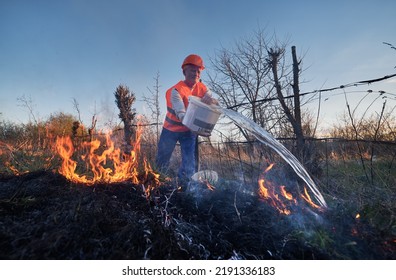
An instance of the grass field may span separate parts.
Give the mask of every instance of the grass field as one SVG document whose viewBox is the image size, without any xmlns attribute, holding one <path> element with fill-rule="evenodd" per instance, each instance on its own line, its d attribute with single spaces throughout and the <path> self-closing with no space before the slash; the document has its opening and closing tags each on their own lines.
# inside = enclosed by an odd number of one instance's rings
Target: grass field
<svg viewBox="0 0 396 280">
<path fill-rule="evenodd" d="M 159 187 L 148 195 L 140 186 L 147 186 L 149 179 L 133 184 L 133 188 L 125 188 L 125 184 L 119 183 L 113 185 L 100 182 L 92 187 L 69 182 L 58 173 L 61 159 L 50 141 L 39 145 L 37 141 L 7 141 L 3 139 L 1 143 L 0 187 L 2 211 L 1 234 L 2 258 L 89 258 L 157 258 L 178 259 L 198 258 L 321 259 L 395 259 L 396 237 L 396 172 L 393 158 L 395 147 L 390 145 L 385 155 L 374 158 L 348 155 L 345 151 L 323 154 L 317 161 L 322 171 L 313 176 L 329 207 L 320 211 L 306 207 L 289 206 L 293 213 L 288 216 L 281 214 L 269 205 L 268 200 L 258 197 L 257 178 L 269 161 L 279 161 L 279 157 L 267 150 L 235 148 L 201 147 L 201 167 L 217 171 L 220 177 L 213 191 L 209 191 L 200 184 L 189 191 L 180 193 L 176 191 L 175 179 L 161 174 Z M 302 188 L 302 184 L 284 163 L 278 162 L 270 178 L 280 184 Z M 131 246 L 135 246 L 135 253 L 111 237 L 111 233 L 124 237 L 130 233 L 135 239 L 128 238 Z M 118 253 L 112 254 L 107 250 L 102 250 L 83 244 L 85 237 L 100 247 L 112 242 Z M 79 149 L 73 157 L 79 163 L 78 172 L 89 174 L 86 163 L 78 154 L 85 149 Z M 68 234 L 73 235 L 80 225 L 85 228 L 76 240 L 69 240 Z M 143 142 L 139 154 L 154 154 L 152 150 L 146 152 Z M 142 231 L 135 228 L 143 225 L 139 215 L 145 219 L 144 225 L 147 229 Z M 57 243 L 58 239 L 66 241 L 70 248 L 63 247 Z M 78 255 L 70 252 L 80 247 L 85 253 Z M 41 240 L 38 249 L 28 239 Z M 27 244 L 31 247 L 24 254 L 19 251 Z M 128 197 L 134 201 L 135 206 L 121 197 Z M 42 219 L 37 216 L 38 211 L 48 218 Z M 33 219 L 36 226 L 26 226 Z M 93 221 L 89 220 L 91 209 Z M 154 242 L 152 238 L 163 239 Z M 26 230 L 18 230 L 25 225 Z M 177 154 L 174 160 L 177 167 Z M 147 237 L 149 231 L 152 237 Z"/>
</svg>

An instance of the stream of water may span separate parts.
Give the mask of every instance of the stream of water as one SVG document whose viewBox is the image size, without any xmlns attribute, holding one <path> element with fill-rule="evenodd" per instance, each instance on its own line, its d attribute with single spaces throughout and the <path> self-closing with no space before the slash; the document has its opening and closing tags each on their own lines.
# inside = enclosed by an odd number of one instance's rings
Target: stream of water
<svg viewBox="0 0 396 280">
<path fill-rule="evenodd" d="M 315 183 L 310 176 L 306 170 L 294 155 L 284 146 L 265 130 L 254 122 L 239 113 L 229 109 L 219 108 L 222 112 L 225 115 L 233 121 L 234 123 L 250 132 L 261 142 L 271 148 L 281 156 L 293 169 L 296 173 L 307 185 L 314 195 L 317 201 L 322 207 L 328 207 L 322 195 L 318 189 Z"/>
</svg>

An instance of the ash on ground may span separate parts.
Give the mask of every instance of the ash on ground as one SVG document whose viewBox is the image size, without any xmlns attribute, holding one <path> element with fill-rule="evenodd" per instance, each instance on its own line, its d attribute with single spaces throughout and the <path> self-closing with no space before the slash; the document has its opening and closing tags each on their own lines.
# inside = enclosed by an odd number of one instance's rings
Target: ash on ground
<svg viewBox="0 0 396 280">
<path fill-rule="evenodd" d="M 171 183 L 165 183 L 147 198 L 142 186 L 129 183 L 103 184 L 88 187 L 71 183 L 58 174 L 47 171 L 41 171 L 18 176 L 1 176 L 0 181 L 0 259 L 105 259 L 109 260 L 134 259 L 334 259 L 394 259 L 395 245 L 386 242 L 390 237 L 376 232 L 361 220 L 357 221 L 350 215 L 343 213 L 341 208 L 330 209 L 322 213 L 316 213 L 301 209 L 288 216 L 279 213 L 257 196 L 254 190 L 235 182 L 219 181 L 214 190 L 210 190 L 203 184 L 197 183 L 191 184 L 187 190 L 181 191 Z"/>
</svg>

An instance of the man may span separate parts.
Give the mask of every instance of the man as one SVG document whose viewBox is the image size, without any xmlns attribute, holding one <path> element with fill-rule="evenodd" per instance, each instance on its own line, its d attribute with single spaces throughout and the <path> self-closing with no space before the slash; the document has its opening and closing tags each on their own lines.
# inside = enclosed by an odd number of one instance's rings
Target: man
<svg viewBox="0 0 396 280">
<path fill-rule="evenodd" d="M 201 101 L 207 104 L 217 103 L 217 100 L 213 99 L 207 88 L 200 80 L 200 75 L 204 67 L 203 61 L 201 57 L 195 54 L 191 54 L 185 58 L 181 66 L 185 79 L 181 81 L 166 91 L 166 97 L 167 111 L 158 146 L 158 152 L 156 162 L 159 169 L 166 172 L 169 168 L 169 161 L 178 141 L 181 148 L 182 161 L 178 173 L 178 178 L 181 185 L 186 184 L 190 179 L 196 170 L 195 157 L 195 147 L 197 139 L 197 135 L 190 131 L 187 127 L 181 123 L 185 115 L 188 104 L 188 97 L 192 95 L 202 98 Z"/>
</svg>

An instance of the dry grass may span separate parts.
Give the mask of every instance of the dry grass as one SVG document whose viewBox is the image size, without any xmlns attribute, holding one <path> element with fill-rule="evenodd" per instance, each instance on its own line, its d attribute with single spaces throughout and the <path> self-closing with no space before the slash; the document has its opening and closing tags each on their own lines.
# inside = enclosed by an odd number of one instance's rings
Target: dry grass
<svg viewBox="0 0 396 280">
<path fill-rule="evenodd" d="M 314 177 L 330 208 L 322 216 L 319 224 L 302 222 L 301 226 L 281 229 L 274 221 L 280 222 L 278 216 L 269 217 L 273 212 L 254 199 L 245 196 L 250 192 L 254 193 L 258 177 L 269 162 L 277 162 L 279 178 L 285 184 L 299 184 L 294 173 L 273 152 L 262 146 L 247 147 L 242 145 L 217 145 L 201 144 L 200 149 L 201 169 L 209 169 L 217 171 L 221 178 L 217 191 L 210 193 L 200 193 L 198 202 L 196 195 L 180 195 L 165 209 L 164 204 L 151 206 L 139 199 L 140 214 L 151 216 L 143 223 L 159 223 L 146 225 L 151 232 L 154 228 L 169 240 L 157 241 L 150 251 L 144 231 L 136 232 L 136 240 L 127 239 L 135 246 L 140 246 L 139 251 L 135 256 L 129 249 L 119 245 L 116 257 L 144 258 L 148 256 L 160 258 L 204 258 L 211 255 L 223 258 L 247 258 L 251 257 L 266 258 L 332 258 L 336 259 L 395 258 L 396 210 L 394 203 L 396 196 L 395 146 L 375 148 L 376 157 L 357 155 L 351 152 L 351 147 L 335 150 L 320 148 L 321 157 L 319 163 L 322 173 Z M 52 180 L 47 174 L 56 172 L 60 162 L 50 145 L 43 146 L 32 140 L 9 141 L 2 139 L 0 143 L 0 177 L 8 184 L 11 175 L 18 175 L 24 183 L 26 172 L 44 175 L 36 191 L 45 190 L 46 180 Z M 33 186 L 21 184 L 21 190 L 15 190 L 10 197 L 4 196 L 1 202 L 9 208 L 10 213 L 27 209 L 43 209 L 52 208 L 44 203 L 41 194 L 26 195 L 20 191 L 24 188 Z M 239 240 L 242 245 L 240 252 L 233 256 L 228 249 L 237 247 L 237 242 L 224 237 L 223 248 L 217 251 L 209 246 L 216 246 L 213 238 L 219 238 L 212 235 L 202 239 L 201 233 L 210 231 L 212 226 L 213 234 L 231 234 L 235 231 L 244 232 L 245 238 Z M 124 238 L 131 228 L 127 226 L 127 222 L 138 218 L 132 216 L 128 218 L 120 218 L 120 225 L 106 221 L 105 228 L 100 230 L 100 237 L 108 238 L 104 231 L 115 232 Z M 88 193 L 79 187 L 78 200 L 70 194 L 70 189 L 66 186 L 67 194 L 71 199 L 60 208 L 78 207 Z M 55 258 L 62 250 L 60 238 L 66 238 L 68 229 L 64 229 L 64 234 L 50 233 L 54 243 L 53 254 L 47 257 Z M 254 242 L 252 238 L 263 238 L 263 233 L 270 235 L 273 245 L 267 245 L 256 251 L 251 251 Z M 152 162 L 155 153 L 155 146 L 142 142 L 142 154 L 147 154 Z M 113 191 L 108 191 L 107 195 L 99 202 L 92 200 L 84 211 L 97 203 L 112 203 Z M 271 222 L 257 226 L 249 225 L 249 220 L 255 224 L 261 218 L 255 215 L 266 215 Z M 241 186 L 245 186 L 246 190 L 239 194 L 238 198 L 246 197 L 242 204 L 235 204 L 236 191 L 241 192 Z M 175 256 L 165 256 L 160 254 L 162 246 Z M 68 184 L 56 177 L 56 187 L 65 188 L 58 184 Z M 56 209 L 52 219 L 60 218 L 60 209 Z M 281 217 L 281 224 L 286 226 L 291 220 Z M 88 258 L 95 258 L 95 254 L 106 253 L 96 251 L 88 254 Z M 103 240 L 90 240 L 100 246 L 104 246 Z M 170 193 L 166 191 L 160 200 L 169 199 Z M 153 209 L 157 209 L 158 219 L 152 219 Z M 178 249 L 171 249 L 167 242 L 179 245 Z M 174 158 L 174 169 L 178 164 L 177 153 Z M 207 219 L 217 218 L 216 223 L 210 224 Z M 62 204 L 62 198 L 57 199 L 55 194 L 53 200 Z M 301 222 L 301 215 L 297 215 L 292 218 Z M 224 227 L 231 227 L 230 231 L 223 231 Z M 63 258 L 78 258 L 77 256 L 65 256 Z M 113 215 L 102 211 L 100 215 Z M 27 240 L 18 240 L 23 245 Z M 264 238 L 261 242 L 270 242 Z M 116 241 L 106 239 L 108 243 Z M 221 211 L 221 204 L 226 212 Z M 95 230 L 98 225 L 91 225 Z M 79 243 L 72 243 L 77 248 Z M 190 237 L 197 238 L 193 242 Z M 235 215 L 238 211 L 242 216 Z"/>
</svg>

